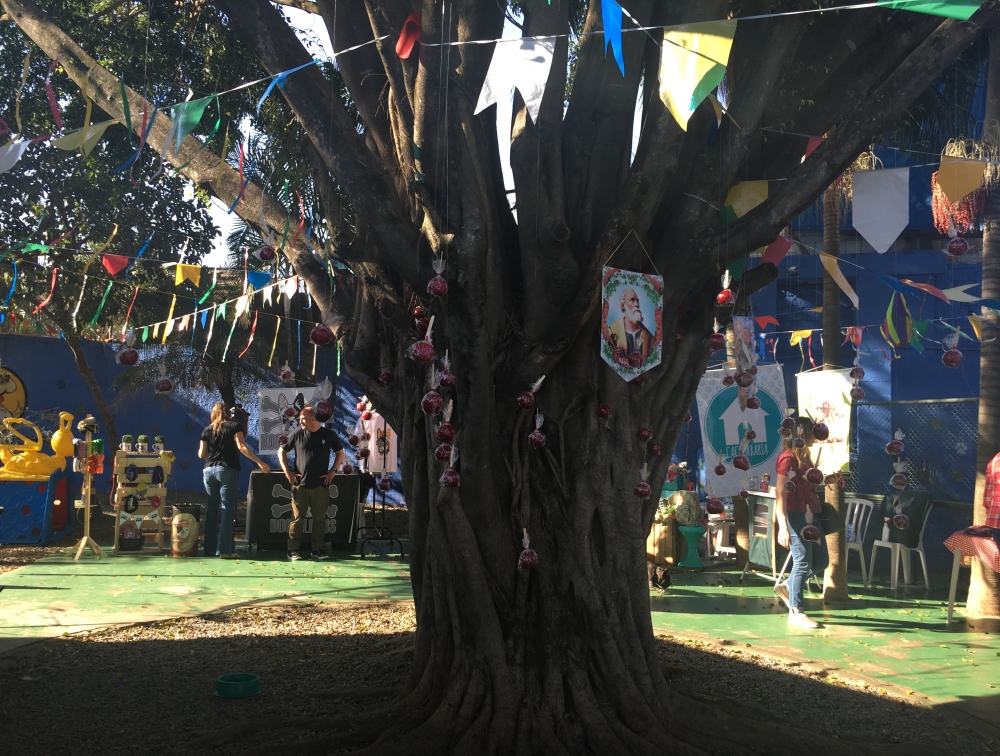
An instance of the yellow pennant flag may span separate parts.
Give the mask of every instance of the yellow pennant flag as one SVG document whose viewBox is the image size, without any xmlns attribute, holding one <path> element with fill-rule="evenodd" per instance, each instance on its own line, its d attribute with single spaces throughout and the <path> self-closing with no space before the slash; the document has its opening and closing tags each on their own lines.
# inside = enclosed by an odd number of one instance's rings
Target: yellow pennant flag
<svg viewBox="0 0 1000 756">
<path fill-rule="evenodd" d="M 107 128 L 116 123 L 116 121 L 110 120 L 91 125 L 85 130 L 81 128 L 53 141 L 53 145 L 62 150 L 69 151 L 80 149 L 85 157 L 91 152 L 103 136 Z"/>
<path fill-rule="evenodd" d="M 768 181 L 751 181 L 738 184 L 730 188 L 723 206 L 732 206 L 737 218 L 741 217 L 768 198 Z"/>
<path fill-rule="evenodd" d="M 154 325 L 153 332 L 152 337 L 153 335 L 153 339 L 155 339 L 159 337 L 159 332 L 161 324 L 162 323 L 157 323 L 155 324 Z"/>
<path fill-rule="evenodd" d="M 249 310 L 250 299 L 249 295 L 242 295 L 236 300 L 235 309 L 235 317 L 238 319 Z"/>
<path fill-rule="evenodd" d="M 983 320 L 981 316 L 969 315 L 968 319 L 974 331 L 976 338 L 981 341 L 982 339 L 982 326 Z"/>
<path fill-rule="evenodd" d="M 200 283 L 201 266 L 195 265 L 177 264 L 175 278 L 175 286 L 179 286 L 186 280 L 191 281 L 194 287 L 198 287 Z"/>
<path fill-rule="evenodd" d="M 665 28 L 661 50 L 660 73 L 660 98 L 685 132 L 690 117 L 701 102 L 717 87 L 724 77 L 737 25 L 737 20 L 723 20 L 697 23 Z"/>
<path fill-rule="evenodd" d="M 981 186 L 983 182 L 987 165 L 985 161 L 967 159 L 947 156 L 942 156 L 937 178 L 937 182 L 950 203 L 954 205 Z"/>
<path fill-rule="evenodd" d="M 852 302 L 855 308 L 858 309 L 859 305 L 858 295 L 840 270 L 838 260 L 830 254 L 820 252 L 819 255 L 822 263 L 827 272 Z"/>
<path fill-rule="evenodd" d="M 804 339 L 808 339 L 812 333 L 812 329 L 807 329 L 803 330 L 799 330 L 791 332 L 789 345 L 793 346 L 798 345 Z"/>
<path fill-rule="evenodd" d="M 167 338 L 173 328 L 173 315 L 177 299 L 176 293 L 172 299 L 164 329 L 161 343 L 165 344 Z M 155 331 L 154 336 L 155 338 Z"/>
</svg>

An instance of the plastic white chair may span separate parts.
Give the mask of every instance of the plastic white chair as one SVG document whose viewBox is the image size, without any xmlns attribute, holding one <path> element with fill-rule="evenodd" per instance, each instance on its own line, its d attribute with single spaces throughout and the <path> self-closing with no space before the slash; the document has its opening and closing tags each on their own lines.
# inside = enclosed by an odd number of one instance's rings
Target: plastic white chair
<svg viewBox="0 0 1000 756">
<path fill-rule="evenodd" d="M 905 585 L 911 585 L 911 552 L 915 551 L 919 554 L 922 566 L 925 586 L 929 591 L 929 580 L 926 559 L 923 546 L 923 540 L 926 527 L 933 504 L 928 503 L 921 529 L 917 547 L 911 549 L 900 544 L 879 539 L 874 542 L 872 551 L 871 564 L 869 570 L 869 579 L 873 578 L 876 553 L 878 547 L 889 548 L 891 561 L 891 587 L 894 591 L 898 585 L 898 565 L 902 560 Z"/>
<path fill-rule="evenodd" d="M 850 527 L 851 535 L 847 539 L 845 527 L 846 553 L 847 567 L 848 565 L 851 551 L 857 551 L 860 557 L 863 583 L 868 585 L 866 558 L 864 547 L 866 534 L 874 507 L 874 503 L 866 499 L 847 497 L 845 501 L 846 511 L 845 524 Z"/>
</svg>

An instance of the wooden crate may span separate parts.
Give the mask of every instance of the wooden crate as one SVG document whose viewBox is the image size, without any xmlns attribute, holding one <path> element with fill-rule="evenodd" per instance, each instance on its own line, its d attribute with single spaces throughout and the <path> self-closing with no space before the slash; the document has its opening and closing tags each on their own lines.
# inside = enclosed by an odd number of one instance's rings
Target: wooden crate
<svg viewBox="0 0 1000 756">
<path fill-rule="evenodd" d="M 114 470 L 116 484 L 114 494 L 115 526 L 113 554 L 158 555 L 163 553 L 169 537 L 169 525 L 163 521 L 166 507 L 166 479 L 172 470 L 172 463 L 158 455 L 132 453 L 119 450 L 115 454 Z M 121 528 L 130 519 L 134 520 L 143 535 L 143 544 L 139 550 L 123 550 L 119 546 Z M 124 508 L 125 499 L 131 495 L 139 496 L 139 506 L 133 513 L 126 512 Z M 163 481 L 155 485 L 151 482 L 155 467 L 163 468 Z M 139 473 L 135 481 L 127 481 L 126 470 L 131 465 L 135 465 Z M 146 485 L 145 491 L 139 492 L 140 482 Z M 152 499 L 159 496 L 159 503 L 154 505 Z"/>
<path fill-rule="evenodd" d="M 647 539 L 647 560 L 660 567 L 676 565 L 684 556 L 686 552 L 686 545 L 677 528 L 676 520 L 669 518 L 661 522 L 654 522 Z"/>
</svg>

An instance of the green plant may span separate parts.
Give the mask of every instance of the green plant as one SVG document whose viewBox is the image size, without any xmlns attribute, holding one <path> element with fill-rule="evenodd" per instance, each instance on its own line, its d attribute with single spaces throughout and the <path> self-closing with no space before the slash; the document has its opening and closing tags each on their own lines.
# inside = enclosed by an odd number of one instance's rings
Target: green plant
<svg viewBox="0 0 1000 756">
<path fill-rule="evenodd" d="M 158 435 L 154 437 L 154 442 L 158 444 L 165 444 L 165 437 L 161 435 Z"/>
<path fill-rule="evenodd" d="M 149 436 L 147 435 L 142 435 L 138 436 L 137 442 L 141 444 L 148 444 L 149 442 Z"/>
<path fill-rule="evenodd" d="M 121 438 L 122 443 L 128 444 L 132 444 L 134 440 L 133 435 L 129 435 L 125 434 Z"/>
</svg>

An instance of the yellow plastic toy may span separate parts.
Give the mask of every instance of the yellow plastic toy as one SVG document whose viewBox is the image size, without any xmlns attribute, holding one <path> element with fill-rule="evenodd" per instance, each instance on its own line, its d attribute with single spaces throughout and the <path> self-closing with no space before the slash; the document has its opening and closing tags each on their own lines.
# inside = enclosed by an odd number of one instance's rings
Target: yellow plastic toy
<svg viewBox="0 0 1000 756">
<path fill-rule="evenodd" d="M 67 447 L 72 455 L 72 432 L 67 430 L 73 419 L 70 413 L 60 413 L 60 428 L 53 437 L 53 450 L 57 453 L 51 456 L 41 452 L 45 438 L 40 429 L 33 423 L 23 418 L 4 418 L 3 425 L 8 431 L 23 442 L 19 444 L 0 444 L 0 462 L 4 463 L 0 471 L 0 480 L 47 480 L 55 470 L 66 470 L 66 455 L 61 455 L 58 451 L 66 451 Z M 14 428 L 18 424 L 28 426 L 34 433 L 35 439 L 31 439 Z"/>
</svg>

